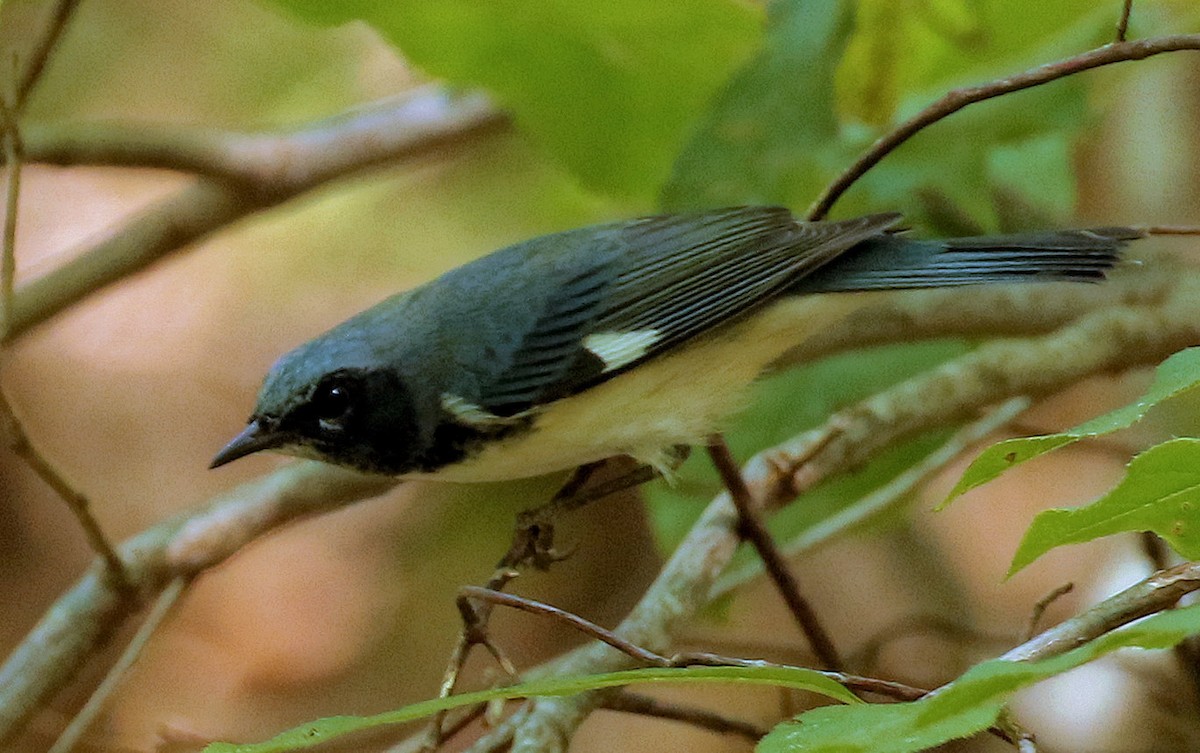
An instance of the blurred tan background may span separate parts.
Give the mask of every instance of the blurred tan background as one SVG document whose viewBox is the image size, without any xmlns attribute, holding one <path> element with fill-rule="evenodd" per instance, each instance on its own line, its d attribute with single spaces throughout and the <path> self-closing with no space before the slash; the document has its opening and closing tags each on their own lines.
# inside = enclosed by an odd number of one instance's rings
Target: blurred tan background
<svg viewBox="0 0 1200 753">
<path fill-rule="evenodd" d="M 247 220 L 98 294 L 23 336 L 4 355 L 0 378 L 38 446 L 88 495 L 105 530 L 117 541 L 286 461 L 260 455 L 213 473 L 205 469 L 212 454 L 243 424 L 263 373 L 277 355 L 363 307 L 492 248 L 544 232 L 652 208 L 620 206 L 587 194 L 519 133 L 472 141 L 454 155 L 342 183 Z M 481 582 L 507 546 L 513 513 L 550 493 L 554 479 L 495 487 L 463 488 L 410 484 L 384 498 L 287 528 L 252 545 L 192 587 L 87 738 L 88 751 L 188 750 L 200 739 L 254 740 L 319 715 L 378 712 L 433 695 L 458 623 L 452 597 L 459 584 Z M 1078 584 L 1046 616 L 1054 621 L 1146 574 L 1150 567 L 1133 537 L 1057 550 L 1007 583 L 1001 580 L 1017 542 L 1036 510 L 1088 500 L 1111 485 L 1152 427 L 1039 460 L 938 515 L 928 511 L 956 478 L 952 468 L 914 506 L 910 521 L 887 532 L 842 541 L 795 565 L 810 598 L 847 654 L 884 635 L 874 672 L 931 686 L 1018 639 L 1034 602 L 1065 581 Z M 29 108 L 30 122 L 106 119 L 251 128 L 297 123 L 409 88 L 422 79 L 366 28 L 310 29 L 248 1 L 210 5 L 171 0 L 86 0 Z M 1200 224 L 1200 65 L 1182 54 L 1103 71 L 1109 112 L 1079 153 L 1081 222 Z M 1017 709 L 1048 750 L 1171 751 L 1169 740 L 1196 740 L 1196 699 L 1181 695 L 1170 664 L 1157 658 L 1130 671 L 1119 658 L 1032 690 Z M 0 645 L 7 654 L 92 558 L 72 516 L 17 458 L 0 452 Z M 25 170 L 18 241 L 18 279 L 36 277 L 189 181 L 186 177 L 151 171 L 33 166 Z M 637 502 L 605 501 L 571 520 L 564 540 L 580 544 L 578 554 L 552 572 L 523 577 L 517 588 L 611 626 L 655 573 L 660 559 Z M 736 599 L 727 619 L 696 626 L 688 636 L 692 648 L 804 662 L 808 652 L 775 594 L 760 584 Z M 746 751 L 750 745 L 670 723 L 601 712 L 584 725 L 573 750 Z M 1070 425 L 1137 395 L 1146 375 L 1092 380 L 1036 409 L 1017 429 L 1026 433 Z M 527 615 L 500 613 L 500 641 L 524 667 L 579 642 L 578 636 Z M 796 703 L 774 692 L 691 688 L 653 694 L 704 704 L 769 725 Z M 44 750 L 102 672 L 97 665 L 30 727 L 21 750 Z M 985 635 L 902 632 L 896 621 L 926 614 L 950 615 Z M 8 0 L 0 44 L 18 48 L 40 3 Z M 1005 750 L 998 741 L 980 738 L 947 749 Z M 1154 242 L 1185 255 L 1189 242 Z M 475 683 L 487 681 L 482 661 L 473 663 Z"/>
</svg>

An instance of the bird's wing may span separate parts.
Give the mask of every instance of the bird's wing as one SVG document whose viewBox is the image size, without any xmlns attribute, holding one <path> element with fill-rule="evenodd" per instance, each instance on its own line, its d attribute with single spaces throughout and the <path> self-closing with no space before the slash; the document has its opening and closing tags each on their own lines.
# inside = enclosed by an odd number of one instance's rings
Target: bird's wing
<svg viewBox="0 0 1200 753">
<path fill-rule="evenodd" d="M 800 223 L 784 208 L 741 207 L 697 214 L 650 217 L 612 228 L 616 241 L 588 251 L 562 280 L 507 365 L 481 386 L 479 405 L 497 416 L 512 415 L 604 381 L 770 301 L 796 279 L 820 267 L 859 242 L 889 229 L 900 219 L 897 214 L 880 214 L 842 222 Z"/>
</svg>

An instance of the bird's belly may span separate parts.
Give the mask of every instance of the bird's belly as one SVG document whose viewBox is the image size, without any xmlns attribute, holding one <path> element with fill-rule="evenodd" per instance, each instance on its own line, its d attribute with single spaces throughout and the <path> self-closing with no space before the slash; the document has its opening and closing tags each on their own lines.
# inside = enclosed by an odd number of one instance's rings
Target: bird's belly
<svg viewBox="0 0 1200 753">
<path fill-rule="evenodd" d="M 727 326 L 585 391 L 544 406 L 530 429 L 503 440 L 487 444 L 464 460 L 430 474 L 412 474 L 459 482 L 484 482 L 540 475 L 623 454 L 645 463 L 659 464 L 665 447 L 699 443 L 710 433 L 722 430 L 725 420 L 744 405 L 750 384 L 769 365 L 811 331 L 805 322 L 827 327 L 861 303 L 859 295 L 826 295 L 785 299 L 750 319 Z"/>
</svg>

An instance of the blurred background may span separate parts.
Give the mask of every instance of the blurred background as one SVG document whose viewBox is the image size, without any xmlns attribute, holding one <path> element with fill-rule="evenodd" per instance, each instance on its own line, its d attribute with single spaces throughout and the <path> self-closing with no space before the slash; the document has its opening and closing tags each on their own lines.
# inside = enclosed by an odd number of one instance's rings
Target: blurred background
<svg viewBox="0 0 1200 753">
<path fill-rule="evenodd" d="M 587 59 L 545 71 L 544 99 L 508 88 L 520 65 L 496 86 L 518 114 L 516 127 L 468 140 L 413 165 L 375 170 L 250 217 L 86 299 L 16 340 L 3 354 L 0 379 L 35 442 L 89 498 L 107 535 L 118 541 L 289 460 L 259 455 L 214 472 L 205 469 L 214 452 L 243 425 L 262 376 L 277 355 L 379 299 L 504 244 L 571 226 L 678 206 L 771 201 L 802 211 L 821 185 L 878 131 L 955 83 L 982 80 L 1081 50 L 1111 35 L 1119 3 L 864 2 L 732 4 L 737 32 L 703 62 L 705 24 L 678 60 L 701 82 L 675 101 L 658 131 L 623 112 L 588 122 L 569 101 L 621 95 L 575 73 Z M 459 623 L 452 597 L 460 584 L 483 582 L 508 543 L 514 513 L 548 496 L 559 478 L 468 488 L 409 483 L 392 494 L 274 532 L 195 582 L 86 738 L 86 751 L 192 750 L 208 739 L 256 740 L 314 717 L 380 712 L 433 695 Z M 1131 451 L 1171 426 L 1161 415 L 1147 427 L 1063 451 L 1004 477 L 945 512 L 930 513 L 962 470 L 951 467 L 906 509 L 793 563 L 808 595 L 845 653 L 870 662 L 860 670 L 931 687 L 1019 641 L 1035 601 L 1067 581 L 1077 585 L 1047 613 L 1054 622 L 1151 571 L 1136 537 L 1117 537 L 1053 552 L 1009 581 L 1002 580 L 1015 547 L 1036 510 L 1090 500 L 1116 482 Z M 968 112 L 922 135 L 852 192 L 834 214 L 900 209 L 924 232 L 1015 223 L 1200 224 L 1200 64 L 1185 52 L 1109 68 Z M 303 3 L 83 0 L 25 113 L 24 124 L 104 121 L 264 130 L 293 126 L 450 75 L 424 47 Z M 1047 750 L 1178 751 L 1200 744 L 1195 688 L 1164 657 L 1099 662 L 1028 692 L 1016 710 Z M 652 516 L 635 496 L 607 500 L 571 517 L 562 536 L 579 551 L 552 571 L 522 577 L 516 588 L 605 625 L 615 625 L 657 571 L 666 541 L 710 499 L 711 489 L 686 476 L 674 493 L 657 486 Z M 17 246 L 18 282 L 51 270 L 195 179 L 169 171 L 31 165 L 24 169 Z M 0 647 L 9 652 L 92 560 L 86 541 L 65 506 L 13 454 L 0 452 Z M 841 358 L 768 384 L 734 442 L 741 453 L 766 445 L 754 416 L 797 414 L 771 431 L 786 437 L 850 400 L 892 381 L 965 350 L 962 342 Z M 692 31 L 667 11 L 628 1 L 609 27 L 555 2 L 541 10 L 564 30 L 592 33 L 621 78 L 650 81 L 629 100 L 652 104 L 662 83 L 636 66 L 673 56 L 673 34 Z M 812 658 L 772 589 L 758 582 L 686 634 L 685 647 L 798 662 Z M 751 745 L 672 723 L 600 711 L 585 723 L 572 750 L 736 751 Z M 1066 427 L 1133 398 L 1147 385 L 1147 373 L 1093 379 L 1035 408 L 1012 432 L 1027 433 Z M 769 726 L 802 702 L 774 691 L 693 687 L 650 691 L 661 697 L 705 705 Z M 527 615 L 497 613 L 498 640 L 524 668 L 581 642 L 579 635 Z M 480 55 L 521 56 L 551 25 L 500 23 L 518 15 L 520 3 L 498 3 L 491 36 L 430 39 Z M 30 726 L 19 750 L 44 750 L 105 670 L 100 660 Z M 49 3 L 9 0 L 0 9 L 0 46 L 6 62 L 39 32 Z M 1197 31 L 1200 21 L 1190 2 L 1138 2 L 1133 34 Z M 1195 242 L 1154 240 L 1154 250 L 1187 257 Z M 664 48 L 651 54 L 620 36 L 639 29 Z M 1005 750 L 997 740 L 974 738 L 947 750 Z M 792 67 L 826 84 L 809 98 Z M 495 676 L 477 660 L 469 681 L 479 686 Z M 572 40 L 548 38 L 539 54 L 555 55 Z M 889 472 L 867 470 L 858 483 L 867 490 Z M 792 410 L 798 388 L 811 404 Z"/>
</svg>

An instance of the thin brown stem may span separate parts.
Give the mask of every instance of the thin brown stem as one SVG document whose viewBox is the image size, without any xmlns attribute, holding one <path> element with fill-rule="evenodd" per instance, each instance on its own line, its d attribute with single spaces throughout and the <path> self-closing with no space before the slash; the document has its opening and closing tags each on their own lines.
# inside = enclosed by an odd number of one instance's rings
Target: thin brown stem
<svg viewBox="0 0 1200 753">
<path fill-rule="evenodd" d="M 711 435 L 707 444 L 708 451 L 738 512 L 741 535 L 755 547 L 767 572 L 822 665 L 828 669 L 837 670 L 843 666 L 834 644 L 811 606 L 800 592 L 799 583 L 759 515 L 744 478 L 725 441 L 720 435 Z"/>
<path fill-rule="evenodd" d="M 1119 43 L 1126 41 L 1131 12 L 1133 4 L 1133 0 L 1124 0 L 1121 14 L 1117 23 L 1115 41 Z"/>
<path fill-rule="evenodd" d="M 1200 50 L 1200 34 L 1185 34 L 1160 37 L 1130 42 L 1124 41 L 1111 44 L 1068 58 L 1036 67 L 1017 74 L 982 84 L 953 90 L 880 138 L 822 192 L 807 211 L 806 218 L 811 221 L 823 219 L 837 200 L 858 180 L 890 153 L 925 128 L 972 104 L 1014 92 L 1038 86 L 1092 69 L 1117 63 L 1138 60 L 1164 53 L 1185 50 Z"/>
<path fill-rule="evenodd" d="M 0 258 L 0 341 L 10 327 L 12 320 L 13 298 L 15 271 L 15 251 L 23 152 L 19 128 L 16 117 L 6 102 L 0 97 L 0 113 L 4 134 L 4 147 L 7 169 L 5 212 L 2 254 Z"/>
<path fill-rule="evenodd" d="M 1160 225 L 1151 225 L 1138 228 L 1148 235 L 1171 236 L 1195 236 L 1200 235 L 1200 226 Z"/>
<path fill-rule="evenodd" d="M 32 443 L 4 393 L 0 389 L 0 422 L 10 447 L 37 475 L 49 487 L 64 501 L 82 528 L 91 548 L 100 556 L 106 567 L 106 577 L 110 578 L 117 592 L 130 597 L 133 587 L 123 562 L 92 513 L 87 497 L 78 491 L 74 487 L 51 462 L 42 455 Z"/>
<path fill-rule="evenodd" d="M 643 664 L 662 667 L 673 666 L 670 659 L 643 648 L 592 622 L 575 614 L 542 602 L 490 589 L 473 586 L 466 586 L 459 591 L 462 596 L 516 609 L 533 614 L 551 617 L 594 639 L 598 640 L 626 654 Z"/>
<path fill-rule="evenodd" d="M 1024 640 L 1030 640 L 1036 635 L 1039 624 L 1047 608 L 1054 602 L 1063 596 L 1070 593 L 1074 588 L 1074 584 L 1069 582 L 1056 588 L 1038 601 L 1034 606 L 1032 610 Z"/>
<path fill-rule="evenodd" d="M 159 595 L 146 618 L 116 662 L 82 708 L 60 735 L 47 753 L 70 753 L 101 711 L 124 677 L 137 661 L 152 637 L 164 621 L 185 590 L 188 580 L 178 577 Z"/>
<path fill-rule="evenodd" d="M 81 0 L 58 0 L 54 5 L 46 26 L 36 40 L 26 64 L 17 79 L 16 97 L 13 103 L 13 111 L 18 114 L 22 112 L 32 91 L 40 80 L 45 67 L 72 15 L 78 6 Z"/>
<path fill-rule="evenodd" d="M 615 711 L 677 721 L 721 734 L 735 735 L 755 743 L 767 734 L 768 730 L 746 721 L 731 719 L 715 712 L 701 708 L 666 702 L 649 696 L 624 690 L 609 694 L 605 694 L 599 708 Z"/>
<path fill-rule="evenodd" d="M 518 518 L 512 544 L 481 591 L 498 595 L 518 575 L 520 568 L 531 566 L 543 570 L 568 555 L 556 551 L 553 546 L 555 517 L 622 490 L 635 487 L 655 477 L 658 471 L 648 466 L 641 466 L 605 482 L 586 487 L 587 483 L 606 461 L 599 461 L 577 467 L 548 503 L 522 513 Z M 516 670 L 501 649 L 491 640 L 488 629 L 492 600 L 479 598 L 471 592 L 477 587 L 463 587 L 456 602 L 464 623 L 447 663 L 439 690 L 439 697 L 447 697 L 455 692 L 460 674 L 475 645 L 483 645 L 508 675 L 515 676 Z M 445 740 L 443 729 L 448 712 L 443 710 L 432 717 L 423 749 L 432 750 Z"/>
</svg>

